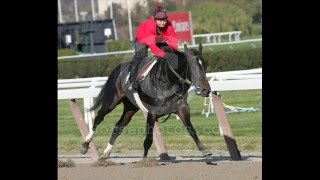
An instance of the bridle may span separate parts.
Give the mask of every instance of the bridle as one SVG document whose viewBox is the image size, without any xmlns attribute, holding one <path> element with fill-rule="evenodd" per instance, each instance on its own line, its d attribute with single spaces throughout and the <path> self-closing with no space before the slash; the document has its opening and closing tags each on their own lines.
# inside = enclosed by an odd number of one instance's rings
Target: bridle
<svg viewBox="0 0 320 180">
<path fill-rule="evenodd" d="M 181 83 L 182 88 L 181 92 L 177 93 L 178 92 L 175 92 L 177 100 L 178 99 L 183 97 L 182 93 L 184 92 L 185 88 L 185 84 L 194 86 L 196 89 L 196 91 L 195 91 L 197 95 L 200 95 L 199 86 L 196 85 L 196 83 L 194 83 L 187 78 L 182 78 L 173 68 L 168 60 L 167 61 L 169 68 L 174 75 L 178 78 L 180 83 Z M 163 122 L 158 121 L 158 122 L 163 123 L 167 121 L 171 114 L 172 113 L 170 113 L 165 120 L 161 121 Z M 197 58 L 197 56 L 193 56 L 193 57 L 190 58 L 193 59 Z M 188 72 L 189 66 L 189 64 L 187 67 L 187 74 L 189 71 Z"/>
<path fill-rule="evenodd" d="M 182 85 L 182 91 L 179 93 L 176 93 L 177 97 L 177 98 L 181 98 L 182 96 L 182 94 L 181 93 L 184 92 L 184 87 L 185 89 L 184 83 L 195 87 L 196 89 L 196 91 L 195 91 L 197 95 L 200 95 L 199 86 L 195 83 L 191 81 L 187 78 L 182 78 L 172 67 L 169 61 L 167 59 L 167 61 L 169 68 L 172 72 L 179 80 Z M 192 56 L 194 57 L 191 57 L 191 59 L 195 59 L 199 57 L 196 56 Z M 189 68 L 189 66 L 186 67 Z M 187 71 L 188 73 L 188 68 Z"/>
</svg>

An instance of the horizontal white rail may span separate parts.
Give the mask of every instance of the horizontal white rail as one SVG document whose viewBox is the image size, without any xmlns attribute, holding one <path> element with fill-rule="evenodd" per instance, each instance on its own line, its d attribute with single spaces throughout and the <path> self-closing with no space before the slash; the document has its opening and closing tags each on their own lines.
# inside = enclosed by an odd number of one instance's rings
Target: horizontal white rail
<svg viewBox="0 0 320 180">
<path fill-rule="evenodd" d="M 84 78 L 72 79 L 58 80 L 58 89 L 66 89 L 83 88 L 89 88 L 102 87 L 105 83 L 107 81 L 108 77 L 96 77 L 92 78 Z"/>
<path fill-rule="evenodd" d="M 239 90 L 262 89 L 262 68 L 258 68 L 260 69 L 245 70 L 207 73 L 206 76 L 208 78 L 210 86 L 212 91 L 222 91 Z M 105 83 L 108 77 L 97 77 L 93 78 L 71 79 L 58 80 L 58 99 L 71 99 L 84 98 L 97 97 L 102 87 Z"/>
<path fill-rule="evenodd" d="M 223 72 L 209 73 L 205 74 L 209 80 L 211 91 L 222 91 L 239 90 L 262 89 L 262 70 L 260 67 L 259 69 Z M 105 83 L 109 77 L 95 77 L 93 78 L 69 79 L 58 80 L 58 99 L 61 100 L 74 99 L 78 99 L 83 98 L 84 102 L 84 107 L 85 109 L 89 108 L 93 106 L 93 98 L 97 97 L 102 87 Z M 94 111 L 89 112 L 84 112 L 85 121 L 89 124 L 89 128 L 93 120 L 94 116 Z M 194 87 L 190 87 L 189 92 L 194 91 Z"/>
<path fill-rule="evenodd" d="M 101 89 L 102 88 L 96 88 L 92 89 L 88 88 L 86 89 L 79 89 L 59 90 L 58 93 L 58 99 L 73 99 L 84 98 L 88 98 L 97 97 Z"/>
<path fill-rule="evenodd" d="M 103 80 L 101 81 L 106 81 L 108 77 L 95 77 L 91 78 L 82 78 L 70 79 L 66 79 L 58 80 L 58 84 L 66 83 L 70 83 L 85 82 L 98 81 Z"/>
<path fill-rule="evenodd" d="M 105 81 L 100 81 L 102 82 L 97 82 L 93 84 L 90 82 L 77 83 L 65 84 L 58 84 L 58 89 L 69 89 L 74 88 L 72 89 L 77 88 L 82 88 L 97 87 L 102 87 L 105 83 Z"/>
<path fill-rule="evenodd" d="M 227 42 L 215 43 L 211 43 L 201 44 L 206 47 L 207 46 L 211 46 L 226 45 L 238 44 L 242 43 L 257 42 L 262 41 L 262 38 L 257 38 L 259 39 L 253 39 L 243 40 L 237 41 Z M 190 45 L 187 47 L 198 47 L 198 45 Z"/>
<path fill-rule="evenodd" d="M 193 44 L 195 44 L 195 38 L 201 37 L 201 38 L 205 37 L 208 44 L 209 42 L 210 44 L 210 40 L 213 39 L 213 43 L 221 43 L 221 37 L 224 36 L 228 36 L 228 40 L 230 40 L 227 42 L 232 42 L 233 40 L 232 41 L 232 36 L 234 36 L 234 41 L 240 41 L 240 34 L 243 32 L 239 31 L 233 31 L 229 32 L 222 32 L 218 33 L 202 34 L 197 34 L 193 35 L 192 40 Z M 218 40 L 215 38 L 218 37 Z"/>
<path fill-rule="evenodd" d="M 212 79 L 217 81 L 218 80 L 234 80 L 249 79 L 262 79 L 262 74 L 259 74 L 255 75 L 220 75 L 219 77 L 219 75 L 212 77 Z"/>
<path fill-rule="evenodd" d="M 262 72 L 262 68 L 258 68 L 256 69 L 244 70 L 230 71 L 216 72 L 210 73 L 206 73 L 206 76 L 209 77 L 219 76 L 228 75 L 241 75 L 256 74 L 261 74 Z"/>
<path fill-rule="evenodd" d="M 240 80 L 236 80 L 216 81 L 211 81 L 209 82 L 211 89 L 211 91 L 224 91 L 241 90 L 245 90 L 262 89 L 262 79 L 244 79 Z M 81 89 L 63 89 L 58 91 L 58 99 L 73 99 L 82 98 L 97 97 L 101 89 L 102 88 L 96 88 L 92 89 L 88 88 L 86 88 Z"/>
<path fill-rule="evenodd" d="M 262 68 L 258 68 L 258 69 L 245 70 L 231 71 L 218 72 L 210 73 L 206 73 L 206 76 L 209 80 L 214 77 L 213 81 L 214 80 L 233 79 L 262 79 Z M 102 87 L 108 78 L 109 77 L 96 77 L 92 78 L 84 78 L 70 79 L 66 79 L 58 80 L 58 89 L 63 89 L 80 88 L 101 87 Z"/>
<path fill-rule="evenodd" d="M 262 79 L 244 79 L 240 80 L 236 80 L 218 81 L 211 81 L 209 82 L 211 89 L 211 91 L 222 91 L 241 90 L 247 90 L 262 89 Z"/>
</svg>

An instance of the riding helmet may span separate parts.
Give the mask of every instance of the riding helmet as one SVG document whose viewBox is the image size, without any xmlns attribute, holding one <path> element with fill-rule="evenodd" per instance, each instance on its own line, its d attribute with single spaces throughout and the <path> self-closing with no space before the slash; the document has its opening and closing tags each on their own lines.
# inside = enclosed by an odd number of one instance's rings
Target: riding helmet
<svg viewBox="0 0 320 180">
<path fill-rule="evenodd" d="M 153 18 L 157 20 L 160 19 L 166 19 L 168 16 L 165 8 L 164 10 L 160 4 L 157 5 L 157 10 L 155 11 L 153 17 L 155 17 Z"/>
</svg>

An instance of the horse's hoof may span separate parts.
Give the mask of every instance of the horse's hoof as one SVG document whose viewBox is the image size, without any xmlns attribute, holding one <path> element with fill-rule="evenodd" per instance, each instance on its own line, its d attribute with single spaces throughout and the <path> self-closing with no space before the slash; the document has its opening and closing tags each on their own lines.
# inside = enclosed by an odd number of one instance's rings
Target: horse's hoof
<svg viewBox="0 0 320 180">
<path fill-rule="evenodd" d="M 104 159 L 105 160 L 109 158 L 110 154 L 102 154 L 100 157 L 100 159 Z"/>
<path fill-rule="evenodd" d="M 204 157 L 211 156 L 213 154 L 209 151 L 207 150 L 203 150 L 205 151 L 202 151 L 202 153 Z"/>
<path fill-rule="evenodd" d="M 82 149 L 80 151 L 81 154 L 86 154 L 89 148 L 89 143 L 85 142 L 83 142 L 82 145 Z"/>
<path fill-rule="evenodd" d="M 87 153 L 87 149 L 83 149 L 83 147 L 80 151 L 81 154 L 86 154 Z"/>
<path fill-rule="evenodd" d="M 160 156 L 160 160 L 170 160 L 170 158 L 167 153 L 161 153 Z"/>
<path fill-rule="evenodd" d="M 105 157 L 102 155 L 101 155 L 98 160 L 101 161 L 106 161 L 107 157 Z"/>
</svg>

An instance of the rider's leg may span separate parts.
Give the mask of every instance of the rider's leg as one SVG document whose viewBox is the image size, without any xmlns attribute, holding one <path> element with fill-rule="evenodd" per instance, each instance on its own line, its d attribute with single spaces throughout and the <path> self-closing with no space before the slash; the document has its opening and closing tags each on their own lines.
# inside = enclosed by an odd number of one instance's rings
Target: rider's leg
<svg viewBox="0 0 320 180">
<path fill-rule="evenodd" d="M 138 71 L 141 61 L 147 56 L 148 46 L 144 45 L 140 43 L 136 40 L 135 41 L 134 45 L 135 49 L 135 54 L 133 58 L 133 59 L 130 64 L 131 68 L 130 73 L 129 82 L 132 83 L 131 86 L 132 89 L 136 91 L 138 88 L 138 84 L 136 78 L 137 80 Z"/>
<path fill-rule="evenodd" d="M 131 88 L 136 91 L 138 88 L 138 84 L 136 80 L 140 63 L 142 61 L 139 59 L 134 59 L 131 63 L 131 70 L 130 72 L 129 83 L 131 83 Z"/>
</svg>

